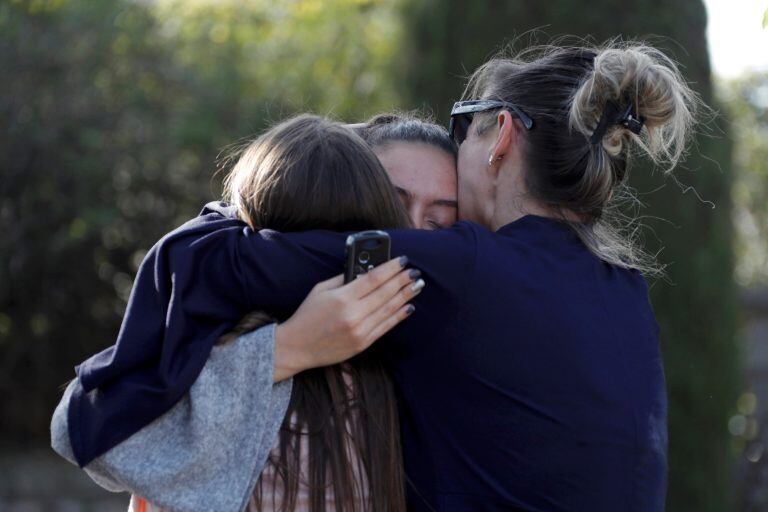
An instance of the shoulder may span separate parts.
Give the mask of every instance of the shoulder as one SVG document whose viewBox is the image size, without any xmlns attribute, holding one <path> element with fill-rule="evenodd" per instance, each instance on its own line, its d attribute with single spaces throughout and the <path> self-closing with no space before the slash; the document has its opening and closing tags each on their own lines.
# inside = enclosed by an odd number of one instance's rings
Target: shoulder
<svg viewBox="0 0 768 512">
<path fill-rule="evenodd" d="M 181 253 L 185 259 L 190 252 L 217 252 L 223 254 L 234 249 L 245 231 L 249 230 L 247 224 L 237 218 L 234 208 L 225 203 L 213 202 L 205 205 L 199 215 L 185 222 L 166 234 L 154 244 L 148 252 L 144 263 L 153 263 L 158 264 L 173 263 Z"/>
<path fill-rule="evenodd" d="M 148 250 L 142 265 L 153 264 L 158 257 L 172 250 L 193 246 L 199 240 L 214 238 L 229 238 L 235 240 L 241 230 L 247 229 L 247 225 L 237 218 L 234 208 L 225 203 L 217 202 L 212 202 L 205 205 L 199 215 L 188 220 L 164 235 Z"/>
<path fill-rule="evenodd" d="M 175 229 L 164 236 L 158 243 L 160 245 L 167 244 L 170 242 L 186 238 L 200 238 L 210 234 L 217 233 L 222 234 L 229 231 L 233 231 L 238 233 L 242 230 L 247 229 L 247 224 L 238 218 L 234 207 L 230 206 L 225 203 L 215 202 L 207 203 L 199 215 L 187 221 Z"/>
</svg>

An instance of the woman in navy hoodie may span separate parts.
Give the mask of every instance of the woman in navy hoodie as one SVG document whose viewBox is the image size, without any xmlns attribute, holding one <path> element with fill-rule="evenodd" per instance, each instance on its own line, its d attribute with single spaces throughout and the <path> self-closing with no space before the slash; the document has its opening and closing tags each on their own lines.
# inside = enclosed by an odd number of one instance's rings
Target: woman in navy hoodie
<svg viewBox="0 0 768 512">
<path fill-rule="evenodd" d="M 409 510 L 662 511 L 666 484 L 666 400 L 657 329 L 642 273 L 655 267 L 620 231 L 609 214 L 626 181 L 630 154 L 639 151 L 671 170 L 683 154 L 697 101 L 674 65 L 663 53 L 641 44 L 597 48 L 547 48 L 489 61 L 474 73 L 464 101 L 453 105 L 451 131 L 459 145 L 459 224 L 438 232 L 390 230 L 394 255 L 406 255 L 428 284 L 413 301 L 415 312 L 377 345 L 391 368 L 400 397 L 404 462 L 410 481 Z M 141 268 L 116 346 L 86 361 L 77 370 L 82 386 L 71 395 L 69 418 L 72 447 L 81 465 L 168 411 L 194 380 L 217 336 L 237 322 L 244 311 L 265 310 L 282 320 L 287 319 L 315 284 L 342 271 L 345 235 L 327 231 L 284 233 L 248 230 L 237 220 L 249 197 L 236 197 L 235 206 L 209 205 L 205 215 L 173 233 L 151 251 Z M 287 376 L 330 361 L 314 347 L 301 345 L 302 333 L 313 327 L 289 322 L 279 324 L 275 333 L 275 370 Z M 173 362 L 161 375 L 145 354 L 159 351 Z"/>
</svg>

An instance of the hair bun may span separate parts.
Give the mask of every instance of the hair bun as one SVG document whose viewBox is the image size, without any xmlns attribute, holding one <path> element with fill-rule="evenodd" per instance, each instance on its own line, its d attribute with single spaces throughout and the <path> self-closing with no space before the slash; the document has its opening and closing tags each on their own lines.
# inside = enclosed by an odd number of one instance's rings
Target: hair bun
<svg viewBox="0 0 768 512">
<path fill-rule="evenodd" d="M 626 150 L 628 142 L 633 141 L 655 162 L 674 167 L 683 155 L 687 146 L 698 98 L 684 81 L 675 63 L 661 51 L 645 45 L 630 45 L 622 47 L 608 47 L 596 52 L 593 69 L 574 95 L 570 113 L 570 125 L 591 140 L 608 104 L 612 102 L 624 109 L 634 107 L 634 115 L 644 120 L 645 129 L 636 134 L 620 122 L 613 122 L 595 142 L 611 156 L 619 156 Z"/>
</svg>

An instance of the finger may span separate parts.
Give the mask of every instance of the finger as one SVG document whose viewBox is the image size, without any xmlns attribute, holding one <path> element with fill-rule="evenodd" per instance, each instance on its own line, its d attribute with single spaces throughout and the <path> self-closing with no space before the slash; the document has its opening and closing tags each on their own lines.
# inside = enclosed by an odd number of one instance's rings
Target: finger
<svg viewBox="0 0 768 512">
<path fill-rule="evenodd" d="M 415 296 L 419 294 L 425 285 L 425 283 L 421 278 L 416 281 L 408 284 L 402 287 L 382 305 L 365 316 L 360 328 L 361 333 L 369 333 L 375 330 L 377 326 L 396 314 L 404 305 L 412 300 Z"/>
<path fill-rule="evenodd" d="M 401 322 L 410 316 L 415 311 L 415 307 L 411 304 L 405 304 L 394 315 L 390 315 L 375 327 L 368 336 L 366 347 L 371 345 Z"/>
<path fill-rule="evenodd" d="M 365 296 L 385 283 L 403 269 L 407 262 L 407 257 L 402 256 L 398 258 L 394 258 L 359 277 L 345 286 L 353 298 L 360 298 Z"/>
<path fill-rule="evenodd" d="M 378 310 L 386 304 L 405 287 L 416 281 L 420 277 L 421 273 L 418 269 L 405 269 L 391 278 L 385 283 L 373 291 L 363 298 L 358 299 L 357 305 L 361 314 L 365 318 Z"/>
<path fill-rule="evenodd" d="M 344 277 L 343 273 L 324 281 L 319 282 L 315 285 L 314 289 L 318 291 L 325 291 L 335 289 L 340 287 L 344 285 Z"/>
</svg>

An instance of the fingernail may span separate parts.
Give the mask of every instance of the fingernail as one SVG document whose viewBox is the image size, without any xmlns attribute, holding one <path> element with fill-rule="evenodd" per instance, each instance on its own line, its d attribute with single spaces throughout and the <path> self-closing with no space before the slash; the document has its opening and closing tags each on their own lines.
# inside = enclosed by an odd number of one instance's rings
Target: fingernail
<svg viewBox="0 0 768 512">
<path fill-rule="evenodd" d="M 411 304 L 409 304 L 406 309 L 406 313 L 407 315 L 411 315 L 415 310 L 415 306 L 414 306 Z"/>
<path fill-rule="evenodd" d="M 412 291 L 416 292 L 423 288 L 425 286 L 425 282 L 423 279 L 419 279 L 411 285 L 411 287 Z"/>
<path fill-rule="evenodd" d="M 411 269 L 409 272 L 409 276 L 411 280 L 415 280 L 421 276 L 421 271 L 417 269 Z"/>
<path fill-rule="evenodd" d="M 402 256 L 399 258 L 399 262 L 401 266 L 401 267 L 405 267 L 407 265 L 408 261 L 408 257 L 406 256 Z"/>
</svg>

